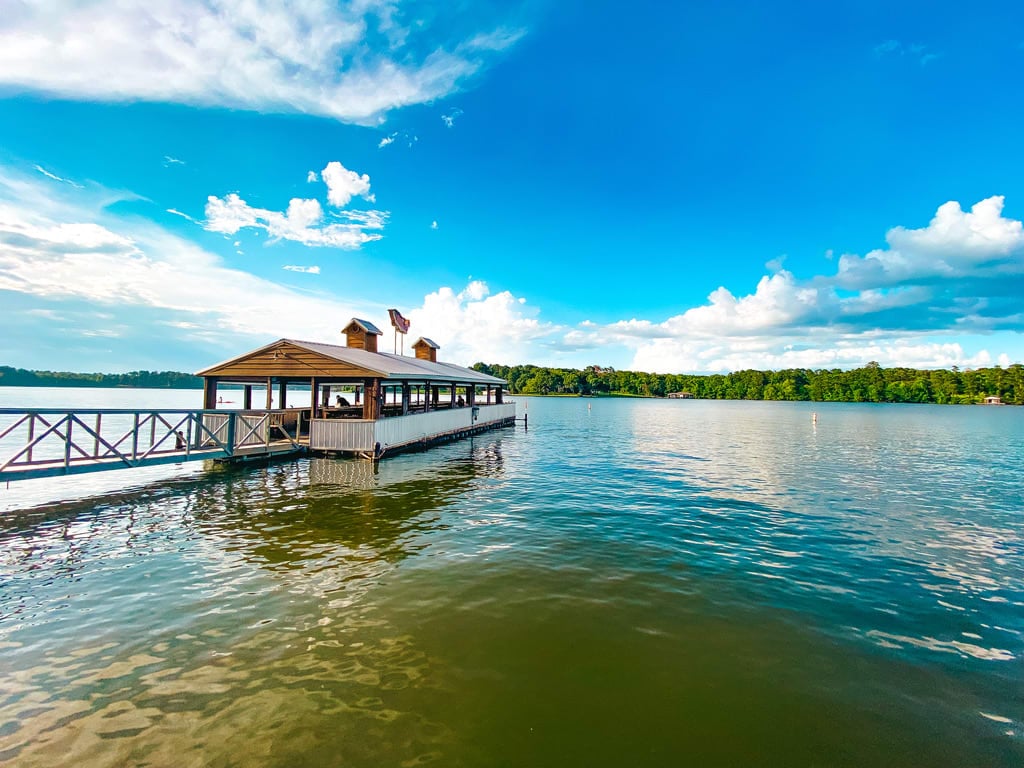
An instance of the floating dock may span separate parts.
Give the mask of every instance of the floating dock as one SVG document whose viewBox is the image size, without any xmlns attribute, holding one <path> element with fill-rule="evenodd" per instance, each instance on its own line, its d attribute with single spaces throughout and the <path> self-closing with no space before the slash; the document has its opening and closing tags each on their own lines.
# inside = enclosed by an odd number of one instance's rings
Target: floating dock
<svg viewBox="0 0 1024 768">
<path fill-rule="evenodd" d="M 423 448 L 515 423 L 516 405 L 503 399 L 504 380 L 436 359 L 438 345 L 423 337 L 414 344 L 415 358 L 378 352 L 376 341 L 381 332 L 365 320 L 353 319 L 345 329 L 347 346 L 283 339 L 199 372 L 204 381 L 204 408 L 194 410 L 58 409 L 0 409 L 0 482 L 197 460 L 246 461 L 303 454 L 350 455 L 376 460 L 407 450 Z M 222 395 L 226 386 L 241 387 L 242 409 L 226 410 Z M 253 408 L 253 391 L 265 390 L 265 408 Z M 288 406 L 288 396 L 308 398 L 304 403 Z"/>
</svg>

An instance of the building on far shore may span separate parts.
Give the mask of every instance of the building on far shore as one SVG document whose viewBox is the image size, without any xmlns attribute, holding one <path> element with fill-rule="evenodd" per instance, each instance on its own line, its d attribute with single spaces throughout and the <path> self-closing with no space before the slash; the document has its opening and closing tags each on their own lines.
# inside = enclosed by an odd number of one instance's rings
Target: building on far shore
<svg viewBox="0 0 1024 768">
<path fill-rule="evenodd" d="M 694 395 L 692 393 L 684 391 L 667 394 L 667 397 L 673 399 L 694 399 Z"/>
<path fill-rule="evenodd" d="M 1001 405 L 1003 404 L 1000 396 L 986 396 L 983 401 L 984 404 L 989 405 Z"/>
</svg>

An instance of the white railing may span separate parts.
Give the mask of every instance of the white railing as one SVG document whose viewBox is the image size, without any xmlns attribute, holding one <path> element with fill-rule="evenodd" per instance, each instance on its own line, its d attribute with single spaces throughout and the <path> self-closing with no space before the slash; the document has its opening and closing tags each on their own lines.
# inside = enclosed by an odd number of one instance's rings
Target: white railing
<svg viewBox="0 0 1024 768">
<path fill-rule="evenodd" d="M 273 440 L 283 437 L 282 433 L 275 428 L 283 425 L 283 414 L 271 412 L 247 413 L 236 412 L 232 413 L 208 413 L 204 415 L 204 426 L 211 437 L 206 443 L 210 445 L 214 442 L 227 443 L 229 425 L 231 418 L 236 418 L 234 446 L 239 447 L 258 445 L 266 445 Z"/>
<path fill-rule="evenodd" d="M 376 421 L 336 419 L 316 419 L 311 425 L 310 448 L 314 450 L 329 450 L 358 452 L 373 451 L 378 442 L 383 449 L 405 445 L 504 421 L 515 417 L 515 403 L 506 403 L 499 405 L 486 405 L 428 412 L 381 419 Z"/>
<path fill-rule="evenodd" d="M 286 412 L 215 412 L 200 410 L 60 409 L 0 409 L 0 481 L 24 479 L 215 458 L 232 458 L 241 450 L 251 452 L 263 445 L 268 453 L 272 442 L 287 440 L 295 446 L 283 428 L 289 418 Z"/>
</svg>

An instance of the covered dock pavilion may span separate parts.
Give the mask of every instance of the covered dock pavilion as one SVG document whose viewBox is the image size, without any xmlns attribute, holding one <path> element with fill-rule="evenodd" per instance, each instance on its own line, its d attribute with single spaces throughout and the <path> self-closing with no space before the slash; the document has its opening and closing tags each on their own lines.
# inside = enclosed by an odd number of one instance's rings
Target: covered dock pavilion
<svg viewBox="0 0 1024 768">
<path fill-rule="evenodd" d="M 354 318 L 343 330 L 346 346 L 284 338 L 196 373 L 204 379 L 204 410 L 217 410 L 224 385 L 242 386 L 242 412 L 263 418 L 265 429 L 278 434 L 262 436 L 264 440 L 285 439 L 307 446 L 311 451 L 351 453 L 376 457 L 515 423 L 515 404 L 503 401 L 504 380 L 460 366 L 437 361 L 438 344 L 424 337 L 413 344 L 414 357 L 378 352 L 377 341 L 382 332 L 368 321 Z M 211 430 L 218 430 L 219 413 L 206 414 Z M 253 404 L 254 390 L 264 390 L 264 403 Z"/>
</svg>

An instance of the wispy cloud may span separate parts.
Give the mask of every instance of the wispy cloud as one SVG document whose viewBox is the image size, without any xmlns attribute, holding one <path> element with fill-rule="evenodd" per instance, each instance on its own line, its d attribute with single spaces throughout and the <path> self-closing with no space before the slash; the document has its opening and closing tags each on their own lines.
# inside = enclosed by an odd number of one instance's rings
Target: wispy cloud
<svg viewBox="0 0 1024 768">
<path fill-rule="evenodd" d="M 165 154 L 164 159 L 164 166 L 169 167 L 175 165 L 186 165 L 185 161 Z"/>
<path fill-rule="evenodd" d="M 166 212 L 177 216 L 185 219 L 196 224 L 196 220 L 191 216 L 183 212 L 173 208 L 168 208 Z"/>
<path fill-rule="evenodd" d="M 310 266 L 286 265 L 282 267 L 285 270 L 299 273 L 319 275 L 321 271 L 320 267 L 316 265 Z"/>
<path fill-rule="evenodd" d="M 379 150 L 397 143 L 404 143 L 408 148 L 412 148 L 419 140 L 419 136 L 403 131 L 397 131 L 389 134 L 381 139 L 376 146 Z"/>
<path fill-rule="evenodd" d="M 232 235 L 244 228 L 253 228 L 266 231 L 271 238 L 289 240 L 309 246 L 325 246 L 356 250 L 365 243 L 381 239 L 379 232 L 383 228 L 389 213 L 376 210 L 343 209 L 356 195 L 375 203 L 375 197 L 370 191 L 370 177 L 346 169 L 340 162 L 332 161 L 320 172 L 320 178 L 327 186 L 328 203 L 338 209 L 329 213 L 334 222 L 326 222 L 325 211 L 317 199 L 293 198 L 284 213 L 251 206 L 237 193 L 230 193 L 222 198 L 209 195 L 205 210 L 206 218 L 205 229 Z"/>
<path fill-rule="evenodd" d="M 116 4 L 55 0 L 46 4 L 18 3 L 16 12 L 0 17 L 0 84 L 80 100 L 123 101 L 149 100 L 270 111 L 316 114 L 362 124 L 377 124 L 390 109 L 428 102 L 451 94 L 522 36 L 523 30 L 498 30 L 453 40 L 447 35 L 457 8 L 440 8 L 427 24 L 391 0 L 309 0 L 296 4 L 269 2 L 218 2 L 214 0 L 125 0 Z"/>
<path fill-rule="evenodd" d="M 441 116 L 441 119 L 448 128 L 453 128 L 457 118 L 464 114 L 463 110 L 459 108 L 456 108 L 448 114 Z"/>
<path fill-rule="evenodd" d="M 875 46 L 874 51 L 875 55 L 880 58 L 890 56 L 895 56 L 899 57 L 906 56 L 914 60 L 923 67 L 943 56 L 941 52 L 930 50 L 926 45 L 919 43 L 914 43 L 906 45 L 897 40 L 889 39 Z"/>
<path fill-rule="evenodd" d="M 45 169 L 39 165 L 34 165 L 35 170 L 50 179 L 56 181 L 67 184 L 78 189 L 83 189 L 83 186 L 75 182 L 57 175 Z"/>
<path fill-rule="evenodd" d="M 435 230 L 437 230 L 439 225 L 437 221 L 433 220 L 430 226 L 430 229 Z"/>
<path fill-rule="evenodd" d="M 319 178 L 316 172 L 310 169 L 307 174 L 307 180 L 306 178 L 307 183 L 313 183 L 318 182 Z"/>
</svg>

